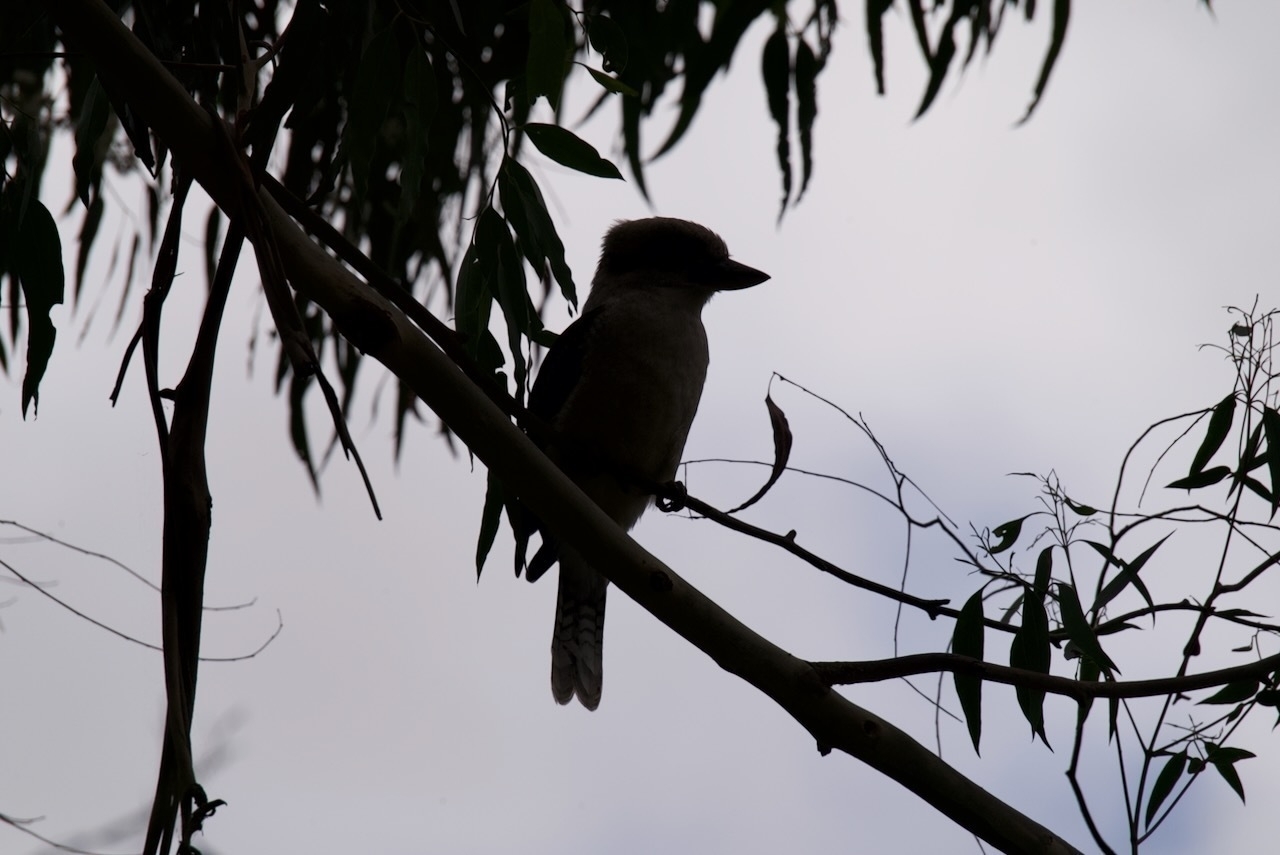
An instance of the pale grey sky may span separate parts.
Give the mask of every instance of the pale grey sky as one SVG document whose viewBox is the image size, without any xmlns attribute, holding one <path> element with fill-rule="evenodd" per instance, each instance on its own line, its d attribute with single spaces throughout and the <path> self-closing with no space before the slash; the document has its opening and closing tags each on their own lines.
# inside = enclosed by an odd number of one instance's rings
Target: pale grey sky
<svg viewBox="0 0 1280 855">
<path fill-rule="evenodd" d="M 1032 509 L 1033 486 L 1005 472 L 1056 468 L 1072 494 L 1102 504 L 1126 447 L 1151 420 L 1211 404 L 1227 392 L 1228 367 L 1195 345 L 1223 340 L 1226 304 L 1279 303 L 1280 113 L 1276 106 L 1278 6 L 1150 2 L 1076 5 L 1065 50 L 1037 116 L 1016 130 L 1038 70 L 1048 26 L 1008 21 L 996 53 L 947 86 L 926 119 L 910 122 L 924 80 L 905 19 L 889 28 L 889 98 L 876 99 L 859 15 L 844 22 L 819 97 L 815 180 L 804 203 L 774 227 L 779 186 L 757 61 L 767 26 L 751 30 L 729 77 L 716 82 L 684 143 L 648 171 L 655 213 L 697 220 L 719 231 L 737 258 L 774 276 L 764 287 L 715 299 L 706 311 L 713 365 L 686 457 L 768 457 L 771 446 L 762 397 L 774 370 L 867 417 L 898 462 L 956 519 L 990 526 Z M 472 565 L 484 479 L 426 429 L 413 431 L 398 468 L 390 461 L 391 422 L 368 419 L 373 363 L 351 420 L 387 518 L 374 521 L 353 466 L 334 460 L 317 503 L 287 441 L 285 405 L 270 392 L 275 357 L 264 346 L 249 378 L 246 346 L 260 301 L 246 278 L 231 295 L 209 445 L 214 514 L 208 602 L 257 604 L 206 619 L 207 655 L 230 656 L 255 648 L 283 616 L 283 634 L 257 660 L 203 666 L 195 731 L 196 750 L 224 752 L 203 779 L 210 796 L 227 799 L 202 842 L 206 852 L 803 852 L 836 845 L 864 852 L 978 851 L 973 839 L 907 792 L 845 756 L 819 757 L 804 731 L 769 701 L 721 670 L 615 591 L 611 596 L 604 700 L 597 714 L 554 705 L 547 686 L 554 582 L 532 586 L 511 577 L 509 540 L 501 538 L 478 587 Z M 153 787 L 164 701 L 160 656 L 109 635 L 4 582 L 0 663 L 5 689 L 0 812 L 41 817 L 40 833 L 111 853 L 137 850 L 137 834 L 106 842 L 95 834 L 146 806 Z M 126 337 L 106 338 L 106 315 L 72 348 L 87 307 L 59 322 L 63 338 L 43 386 L 39 420 L 19 422 L 17 380 L 1 388 L 0 448 L 7 449 L 0 514 L 112 556 L 158 579 L 160 508 L 158 457 L 138 371 L 114 411 L 106 403 Z M 638 540 L 756 629 L 801 656 L 830 660 L 890 655 L 893 608 L 712 525 L 652 514 L 636 531 Z M 1051 753 L 1031 742 L 1010 691 L 988 690 L 983 758 L 976 760 L 962 725 L 944 724 L 944 755 L 967 775 L 1090 851 L 1064 776 L 1072 707 L 1049 701 Z M 850 570 L 892 584 L 901 572 L 901 528 L 858 494 L 788 477 L 749 519 L 799 537 Z M 1268 806 L 1280 795 L 1277 747 L 1258 727 L 1259 758 L 1240 765 L 1251 808 L 1214 780 L 1196 788 L 1151 851 L 1248 851 L 1272 833 Z M 158 642 L 158 598 L 112 567 L 0 531 L 0 556 L 107 624 Z M 651 212 L 632 185 L 571 175 L 531 154 L 580 282 L 588 281 L 607 224 Z M 796 465 L 859 478 L 878 478 L 869 449 L 849 427 L 791 389 L 774 388 L 796 432 Z M 203 292 L 202 219 L 190 219 L 183 263 L 192 294 L 171 304 L 164 342 L 178 359 Z M 848 695 L 932 744 L 933 711 L 901 685 L 853 689 Z M 919 543 L 913 590 L 962 597 L 973 585 L 943 551 Z M 749 495 L 761 473 L 706 465 L 692 471 L 691 491 L 723 506 Z M 1100 733 L 1087 777 L 1101 800 L 1121 804 Z M 950 629 L 912 618 L 902 634 L 906 650 L 940 649 Z M 606 152 L 613 146 L 614 116 L 606 110 L 581 132 Z M 0 826 L 0 852 L 38 852 L 22 835 Z M 1122 811 L 1101 809 L 1101 822 L 1120 843 Z M 48 184 L 52 210 L 62 210 L 67 178 Z M 136 186 L 115 181 L 123 202 L 141 198 Z M 556 304 L 547 324 L 561 329 L 569 317 Z M 69 246 L 79 214 L 60 221 Z"/>
</svg>

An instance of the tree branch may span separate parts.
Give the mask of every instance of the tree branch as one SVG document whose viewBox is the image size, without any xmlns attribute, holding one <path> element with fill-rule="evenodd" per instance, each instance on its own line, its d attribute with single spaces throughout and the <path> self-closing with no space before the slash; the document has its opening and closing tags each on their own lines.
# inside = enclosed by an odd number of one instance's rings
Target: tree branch
<svg viewBox="0 0 1280 855">
<path fill-rule="evenodd" d="M 1094 698 L 1132 698 L 1162 696 L 1216 687 L 1243 680 L 1261 680 L 1280 668 L 1280 653 L 1247 664 L 1189 676 L 1132 681 L 1089 682 L 1000 665 L 960 655 L 943 653 L 928 653 L 902 656 L 886 660 L 811 663 L 820 678 L 829 685 L 846 685 L 874 682 L 936 672 L 946 672 L 974 675 L 986 681 L 1043 691 L 1084 701 Z"/>
</svg>

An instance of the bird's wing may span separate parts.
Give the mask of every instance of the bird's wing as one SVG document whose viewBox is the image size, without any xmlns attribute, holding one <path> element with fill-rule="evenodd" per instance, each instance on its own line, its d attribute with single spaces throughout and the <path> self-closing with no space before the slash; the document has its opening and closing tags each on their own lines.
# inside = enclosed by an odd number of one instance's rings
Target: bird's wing
<svg viewBox="0 0 1280 855">
<path fill-rule="evenodd" d="M 548 425 L 553 423 L 571 395 L 580 376 L 599 308 L 582 315 L 559 335 L 545 358 L 529 395 L 528 408 L 530 413 Z M 516 539 L 515 562 L 517 576 L 524 569 L 528 580 L 534 582 L 559 559 L 559 543 L 541 524 L 532 510 L 520 504 L 513 503 L 508 506 L 508 516 Z M 542 543 L 532 559 L 526 564 L 528 542 L 535 531 L 539 533 Z"/>
<path fill-rule="evenodd" d="M 532 414 L 546 422 L 552 422 L 565 404 L 580 377 L 594 327 L 601 310 L 597 308 L 582 315 L 560 334 L 548 352 L 530 392 L 528 408 Z"/>
</svg>

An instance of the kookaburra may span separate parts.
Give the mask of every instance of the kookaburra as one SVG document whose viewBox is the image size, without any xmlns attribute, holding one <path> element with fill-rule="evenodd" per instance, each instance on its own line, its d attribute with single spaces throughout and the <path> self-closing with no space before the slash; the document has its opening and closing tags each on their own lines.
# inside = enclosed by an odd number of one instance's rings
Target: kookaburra
<svg viewBox="0 0 1280 855">
<path fill-rule="evenodd" d="M 592 288 L 580 317 L 562 333 L 548 353 L 530 393 L 528 410 L 552 430 L 542 444 L 549 457 L 624 530 L 631 529 L 651 502 L 650 486 L 673 480 L 701 395 L 710 357 L 700 311 L 717 291 L 747 288 L 768 280 L 768 275 L 731 259 L 724 241 L 708 228 L 685 220 L 657 217 L 616 223 L 605 236 Z M 551 686 L 555 701 L 566 705 L 575 695 L 586 708 L 595 710 L 601 699 L 603 631 L 608 580 L 572 549 L 543 531 L 541 547 L 527 566 L 527 577 L 534 582 L 558 559 L 561 568 L 552 646 Z M 517 572 L 523 565 L 529 536 L 539 525 L 527 513 L 512 516 L 517 540 Z"/>
</svg>

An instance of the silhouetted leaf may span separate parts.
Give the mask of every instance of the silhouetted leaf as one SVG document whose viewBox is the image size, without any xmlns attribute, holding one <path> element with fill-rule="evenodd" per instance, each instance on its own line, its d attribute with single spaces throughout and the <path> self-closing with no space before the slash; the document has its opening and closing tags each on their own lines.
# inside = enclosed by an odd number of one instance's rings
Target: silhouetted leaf
<svg viewBox="0 0 1280 855">
<path fill-rule="evenodd" d="M 1266 615 L 1240 608 L 1216 610 L 1214 614 L 1221 617 L 1231 617 L 1235 618 L 1242 617 L 1256 617 L 1261 618 L 1266 617 Z"/>
<path fill-rule="evenodd" d="M 1040 102 L 1064 42 L 1070 16 L 1071 0 L 1055 0 L 1052 31 L 1050 39 L 1050 46 L 1046 54 L 1039 78 L 1035 86 L 1033 98 L 1019 124 L 1027 122 Z M 1032 14 L 1028 6 L 1028 14 Z"/>
<path fill-rule="evenodd" d="M 1240 773 L 1235 771 L 1235 767 L 1234 762 L 1225 762 L 1225 760 L 1216 760 L 1210 759 L 1210 762 L 1231 789 L 1235 791 L 1235 795 L 1240 796 L 1240 803 L 1244 804 L 1244 782 L 1240 781 Z"/>
<path fill-rule="evenodd" d="M 883 96 L 886 92 L 885 83 L 885 66 L 883 44 L 883 27 L 882 20 L 885 14 L 893 5 L 893 0 L 866 0 L 865 6 L 866 16 L 866 26 L 873 63 L 877 90 L 878 94 Z"/>
<path fill-rule="evenodd" d="M 816 120 L 817 113 L 816 92 L 816 79 L 819 69 L 819 63 L 813 51 L 804 40 L 800 39 L 797 43 L 794 73 L 797 107 L 797 122 L 801 152 L 802 171 L 801 186 L 796 203 L 804 196 L 813 173 L 813 156 L 812 133 Z"/>
<path fill-rule="evenodd" d="M 969 4 L 957 2 L 953 5 L 951 13 L 939 35 L 937 44 L 928 60 L 930 74 L 921 104 L 915 115 L 916 119 L 920 118 L 929 108 L 940 91 L 956 51 L 954 29 L 967 13 Z"/>
<path fill-rule="evenodd" d="M 77 255 L 73 301 L 78 303 L 82 285 L 84 270 L 86 269 L 88 257 L 102 220 L 104 205 L 100 195 L 95 195 L 87 208 L 78 238 Z"/>
<path fill-rule="evenodd" d="M 403 72 L 399 55 L 399 47 L 392 28 L 386 27 L 369 41 L 362 52 L 351 93 L 347 99 L 347 120 L 343 130 L 341 152 L 351 166 L 353 188 L 357 199 L 363 199 L 367 192 L 371 164 L 376 146 L 391 100 L 387 93 L 399 92 L 403 84 Z"/>
<path fill-rule="evenodd" d="M 560 287 L 562 294 L 571 306 L 577 307 L 576 287 L 565 258 L 565 251 L 537 184 L 527 170 L 515 160 L 509 157 L 504 159 L 498 178 L 498 187 L 502 206 L 515 231 L 522 251 L 533 267 L 542 272 L 548 263 Z"/>
<path fill-rule="evenodd" d="M 428 129 L 437 108 L 436 82 L 431 64 L 425 52 L 415 45 L 406 57 L 403 79 L 405 138 L 399 181 L 401 190 L 397 211 L 397 222 L 402 225 L 409 221 L 421 192 L 428 151 Z"/>
<path fill-rule="evenodd" d="M 1231 470 L 1225 466 L 1217 466 L 1175 481 L 1166 486 L 1171 489 L 1184 489 L 1188 490 L 1202 488 L 1216 484 L 1231 475 Z"/>
<path fill-rule="evenodd" d="M 1052 572 L 1052 557 L 1053 545 L 1043 548 L 1039 554 L 1033 583 L 1033 591 L 1036 598 L 1041 602 L 1047 594 Z"/>
<path fill-rule="evenodd" d="M 320 491 L 317 468 L 310 448 L 309 435 L 306 422 L 304 400 L 315 375 L 295 372 L 290 375 L 289 396 L 290 408 L 290 437 L 296 454 L 305 467 L 314 492 L 318 495 Z M 280 364 L 283 369 L 288 363 L 282 348 Z M 282 378 L 278 377 L 277 386 Z"/>
<path fill-rule="evenodd" d="M 1027 591 L 1023 591 L 1017 595 L 1009 605 L 1004 610 L 999 619 L 1000 623 L 1006 625 L 1010 624 L 1015 614 L 1019 613 L 1027 596 Z"/>
<path fill-rule="evenodd" d="M 505 501 L 503 487 L 491 469 L 488 474 L 486 495 L 483 508 L 477 544 L 476 561 L 477 580 L 479 580 L 486 559 L 491 549 L 501 522 L 501 516 Z"/>
<path fill-rule="evenodd" d="M 458 270 L 455 288 L 455 326 L 464 339 L 469 353 L 475 358 L 478 354 L 483 333 L 487 332 L 493 297 L 488 287 L 492 277 L 484 268 L 496 261 L 497 248 L 482 245 L 482 230 L 478 224 L 475 238 L 465 253 Z M 488 207 L 481 215 L 481 225 L 487 215 L 498 216 Z"/>
<path fill-rule="evenodd" d="M 638 97 L 639 93 L 633 88 L 624 83 L 620 80 L 601 71 L 589 67 L 587 71 L 601 86 L 609 92 L 632 97 Z"/>
<path fill-rule="evenodd" d="M 1109 547 L 1104 544 L 1095 541 L 1087 540 L 1081 541 L 1090 546 L 1101 555 L 1109 564 L 1121 564 L 1120 560 L 1116 558 L 1114 554 Z"/>
<path fill-rule="evenodd" d="M 1258 680 L 1240 680 L 1231 682 L 1224 686 L 1218 692 L 1198 703 L 1202 704 L 1234 704 L 1249 700 L 1256 694 L 1259 688 Z"/>
<path fill-rule="evenodd" d="M 1250 472 L 1266 463 L 1265 459 L 1259 455 L 1259 451 L 1264 427 L 1263 421 L 1260 420 L 1256 425 L 1247 442 L 1243 453 L 1240 459 L 1240 472 Z"/>
<path fill-rule="evenodd" d="M 992 556 L 1010 549 L 1019 537 L 1023 523 L 1031 514 L 1003 523 L 992 530 L 992 534 L 1001 540 L 988 551 Z"/>
<path fill-rule="evenodd" d="M 1078 679 L 1085 683 L 1096 683 L 1100 675 L 1100 669 L 1095 661 L 1088 658 L 1082 658 L 1078 666 Z M 1077 727 L 1082 727 L 1086 721 L 1093 705 L 1093 698 L 1089 697 L 1078 704 Z"/>
<path fill-rule="evenodd" d="M 1212 457 L 1219 449 L 1230 431 L 1236 406 L 1235 394 L 1231 394 L 1218 403 L 1212 410 L 1204 438 L 1193 459 L 1189 473 L 1193 476 L 1202 471 Z"/>
<path fill-rule="evenodd" d="M 1270 406 L 1265 406 L 1263 413 L 1263 425 L 1266 438 L 1267 448 L 1265 455 L 1267 462 L 1271 486 L 1272 515 L 1276 514 L 1277 506 L 1280 501 L 1280 414 Z"/>
<path fill-rule="evenodd" d="M 1245 749 L 1231 746 L 1220 746 L 1215 743 L 1209 742 L 1205 744 L 1206 750 L 1206 761 L 1213 763 L 1220 763 L 1233 764 L 1241 760 L 1256 758 L 1254 753 Z"/>
<path fill-rule="evenodd" d="M 1145 822 L 1149 827 L 1153 818 L 1161 805 L 1170 794 L 1186 769 L 1188 755 L 1184 752 L 1170 756 L 1153 783 L 1145 814 Z"/>
<path fill-rule="evenodd" d="M 98 185 L 101 176 L 102 154 L 103 147 L 101 141 L 109 121 L 111 109 L 109 100 L 100 80 L 95 76 L 85 95 L 76 125 L 74 138 L 76 150 L 72 160 L 72 165 L 75 176 L 76 195 L 86 207 L 90 205 L 90 190 Z"/>
<path fill-rule="evenodd" d="M 762 55 L 762 72 L 770 115 L 777 129 L 776 155 L 781 176 L 783 189 L 779 213 L 780 218 L 790 198 L 792 182 L 789 141 L 791 66 L 789 47 L 785 29 L 785 21 L 780 21 L 780 25 L 765 43 Z"/>
<path fill-rule="evenodd" d="M 1131 584 L 1137 589 L 1149 608 L 1154 608 L 1154 602 L 1147 587 L 1138 574 L 1159 547 L 1171 536 L 1172 532 L 1161 539 L 1130 562 L 1125 562 L 1113 559 L 1118 569 L 1116 577 L 1103 588 L 1091 610 L 1097 614 L 1129 585 Z"/>
<path fill-rule="evenodd" d="M 1085 656 L 1092 660 L 1105 672 L 1109 674 L 1113 671 L 1119 673 L 1119 669 L 1103 650 L 1093 629 L 1086 619 L 1074 588 L 1069 583 L 1059 582 L 1057 586 L 1059 607 L 1064 626 L 1068 636 Z"/>
<path fill-rule="evenodd" d="M 503 227 L 493 236 L 497 241 L 498 253 L 497 264 L 493 272 L 495 279 L 489 286 L 505 316 L 508 333 L 508 346 L 513 362 L 513 375 L 517 390 L 524 390 L 526 375 L 526 363 L 520 337 L 527 335 L 532 338 L 536 328 L 541 329 L 541 323 L 528 294 L 524 269 L 509 230 L 503 222 Z"/>
<path fill-rule="evenodd" d="M 961 609 L 952 635 L 952 650 L 955 654 L 982 660 L 984 649 L 984 635 L 982 591 L 978 590 L 969 598 Z M 955 688 L 976 753 L 980 753 L 982 679 L 976 676 L 957 672 L 953 674 Z"/>
<path fill-rule="evenodd" d="M 559 126 L 540 123 L 529 123 L 522 128 L 538 150 L 551 159 L 574 170 L 600 177 L 622 180 L 622 176 L 615 165 L 601 156 L 594 147 L 571 132 Z"/>
<path fill-rule="evenodd" d="M 668 137 L 652 159 L 657 159 L 672 149 L 688 130 L 700 106 L 703 94 L 716 75 L 729 66 L 732 56 L 744 33 L 771 4 L 758 1 L 727 3 L 718 6 L 709 38 L 694 50 L 683 53 L 685 65 L 680 101 L 680 113 Z M 670 4 L 669 8 L 683 9 L 695 26 L 698 4 L 678 4 Z"/>
<path fill-rule="evenodd" d="M 625 32 L 613 18 L 607 15 L 595 14 L 588 18 L 588 36 L 591 47 L 604 57 L 604 68 L 606 72 L 619 73 L 626 69 L 628 61 L 628 50 Z"/>
<path fill-rule="evenodd" d="M 130 107 L 128 101 L 118 89 L 107 82 L 102 84 L 111 106 L 133 146 L 135 155 L 141 160 L 151 174 L 155 175 L 157 167 L 149 126 L 141 116 Z M 163 165 L 165 148 L 157 141 L 155 148 L 160 152 L 160 164 Z M 155 241 L 154 228 L 152 234 L 152 243 Z"/>
<path fill-rule="evenodd" d="M 204 241 L 204 256 L 207 287 L 212 288 L 217 266 L 217 245 L 221 222 L 221 211 L 216 205 L 211 207 L 205 226 Z"/>
<path fill-rule="evenodd" d="M 1273 495 L 1271 490 L 1252 477 L 1246 475 L 1244 476 L 1237 476 L 1237 481 L 1261 498 L 1269 504 L 1273 504 Z"/>
<path fill-rule="evenodd" d="M 12 248 L 13 258 L 11 263 L 20 283 L 28 321 L 27 365 L 22 388 L 22 411 L 25 419 L 29 405 L 35 403 L 38 413 L 38 389 L 54 347 L 56 332 L 50 316 L 53 306 L 63 302 L 65 291 L 65 274 L 62 262 L 62 247 L 54 219 L 46 207 L 37 199 L 30 199 L 19 227 L 17 245 Z"/>
<path fill-rule="evenodd" d="M 135 231 L 129 255 L 129 262 L 127 266 L 119 303 L 112 324 L 112 333 L 116 332 L 123 318 L 124 312 L 133 283 L 136 264 L 141 248 L 141 233 Z"/>
<path fill-rule="evenodd" d="M 552 0 L 531 0 L 529 7 L 529 33 L 530 39 L 526 70 L 527 97 L 530 105 L 540 96 L 545 96 L 553 110 L 558 108 L 561 89 L 564 80 L 569 47 L 565 32 L 565 18 L 561 6 Z"/>
<path fill-rule="evenodd" d="M 771 488 L 785 471 L 793 443 L 793 438 L 786 415 L 767 393 L 765 402 L 770 418 L 774 447 L 774 461 L 768 480 L 752 497 L 738 507 L 731 509 L 728 513 L 736 513 L 758 502 Z"/>
<path fill-rule="evenodd" d="M 1074 502 L 1068 497 L 1064 497 L 1064 502 L 1073 512 L 1082 517 L 1087 517 L 1097 513 L 1096 509 L 1090 506 Z"/>
<path fill-rule="evenodd" d="M 644 113 L 641 99 L 625 99 L 621 102 L 623 147 L 638 190 L 646 201 L 650 200 L 644 176 L 644 160 L 641 153 L 640 132 L 641 118 Z"/>
<path fill-rule="evenodd" d="M 1022 612 L 1022 622 L 1015 634 L 1010 647 L 1010 666 L 1043 674 L 1050 673 L 1051 659 L 1048 618 L 1042 601 L 1032 597 L 1024 597 Z M 1045 745 L 1049 745 L 1044 728 L 1043 704 L 1045 691 L 1017 686 L 1016 691 L 1018 703 L 1035 736 L 1039 737 Z"/>
<path fill-rule="evenodd" d="M 149 241 L 152 246 L 156 244 L 158 233 L 158 223 L 160 211 L 160 201 L 158 189 L 150 182 L 145 185 L 148 204 L 148 212 L 147 216 Z"/>
</svg>

